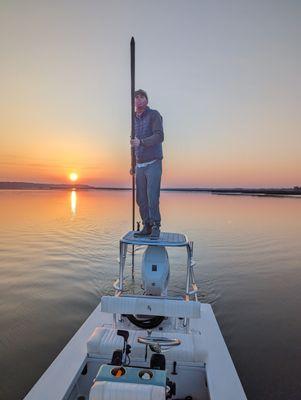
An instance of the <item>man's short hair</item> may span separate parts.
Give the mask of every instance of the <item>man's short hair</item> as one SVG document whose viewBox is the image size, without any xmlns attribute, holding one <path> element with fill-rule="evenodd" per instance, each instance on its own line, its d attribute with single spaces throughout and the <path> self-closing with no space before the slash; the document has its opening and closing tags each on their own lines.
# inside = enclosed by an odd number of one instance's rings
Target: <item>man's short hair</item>
<svg viewBox="0 0 301 400">
<path fill-rule="evenodd" d="M 148 102 L 148 96 L 145 90 L 139 89 L 135 91 L 135 97 L 139 95 L 144 96 L 147 100 Z"/>
</svg>

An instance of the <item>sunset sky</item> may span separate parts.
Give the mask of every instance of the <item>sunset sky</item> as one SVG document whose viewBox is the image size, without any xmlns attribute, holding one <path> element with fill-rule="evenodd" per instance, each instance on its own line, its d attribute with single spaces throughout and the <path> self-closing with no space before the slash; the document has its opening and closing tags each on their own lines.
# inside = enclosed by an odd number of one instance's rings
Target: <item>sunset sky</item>
<svg viewBox="0 0 301 400">
<path fill-rule="evenodd" d="M 0 48 L 1 52 L 0 75 L 0 181 L 17 181 L 67 183 L 71 172 L 78 173 L 78 183 L 111 186 L 130 186 L 130 151 L 129 147 L 130 125 L 130 61 L 129 46 L 131 35 L 136 39 L 136 87 L 148 91 L 151 107 L 159 110 L 163 117 L 165 134 L 163 186 L 234 187 L 268 187 L 301 185 L 301 45 L 301 2 L 297 0 L 213 1 L 209 0 L 101 1 L 25 1 L 5 0 L 0 4 Z"/>
</svg>

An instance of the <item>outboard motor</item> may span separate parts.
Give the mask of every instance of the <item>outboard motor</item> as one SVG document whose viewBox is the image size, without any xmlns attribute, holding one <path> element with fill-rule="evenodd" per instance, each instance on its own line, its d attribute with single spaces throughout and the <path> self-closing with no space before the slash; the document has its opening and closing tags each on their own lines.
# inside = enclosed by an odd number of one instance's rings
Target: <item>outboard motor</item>
<svg viewBox="0 0 301 400">
<path fill-rule="evenodd" d="M 159 296 L 167 296 L 167 288 L 169 280 L 170 268 L 169 263 L 168 254 L 164 246 L 155 246 L 149 245 L 146 249 L 143 255 L 142 262 L 142 286 L 145 291 L 144 295 Z M 163 316 L 154 316 L 126 315 L 130 322 L 142 329 L 152 329 L 158 326 L 163 322 L 164 318 Z"/>
<path fill-rule="evenodd" d="M 170 270 L 168 254 L 164 246 L 148 246 L 143 255 L 142 262 L 142 284 L 146 295 L 163 296 L 167 296 L 167 289 L 169 278 Z"/>
</svg>

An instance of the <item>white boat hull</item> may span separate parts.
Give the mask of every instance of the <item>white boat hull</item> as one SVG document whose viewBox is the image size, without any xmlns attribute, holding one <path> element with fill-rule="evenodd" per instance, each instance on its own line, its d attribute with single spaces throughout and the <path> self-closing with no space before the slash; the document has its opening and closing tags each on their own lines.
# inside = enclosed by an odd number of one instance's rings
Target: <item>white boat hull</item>
<svg viewBox="0 0 301 400">
<path fill-rule="evenodd" d="M 106 356 L 102 359 L 95 354 L 87 355 L 87 343 L 92 334 L 100 325 L 106 329 L 113 329 L 113 318 L 112 314 L 101 312 L 101 303 L 97 307 L 33 387 L 24 400 L 61 400 L 88 399 L 89 387 L 101 363 L 109 362 Z M 197 350 L 197 366 L 196 359 L 190 361 L 186 359 L 177 362 L 177 369 L 183 367 L 179 376 L 175 377 L 179 381 L 176 387 L 183 388 L 187 383 L 184 371 L 191 375 L 195 371 L 192 367 L 198 367 L 198 374 L 195 381 L 195 390 L 204 392 L 201 398 L 215 400 L 245 400 L 246 396 L 221 333 L 210 304 L 201 304 L 201 318 L 191 319 L 190 324 L 190 332 L 201 332 Z M 90 376 L 85 377 L 81 374 L 87 363 Z M 140 336 L 146 336 L 146 332 L 139 330 Z M 193 350 L 194 358 L 196 352 Z"/>
</svg>

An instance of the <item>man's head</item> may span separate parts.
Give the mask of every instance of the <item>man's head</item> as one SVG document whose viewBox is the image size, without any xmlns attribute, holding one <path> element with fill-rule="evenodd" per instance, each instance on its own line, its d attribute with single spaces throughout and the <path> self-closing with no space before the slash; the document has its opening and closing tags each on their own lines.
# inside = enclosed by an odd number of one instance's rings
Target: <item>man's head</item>
<svg viewBox="0 0 301 400">
<path fill-rule="evenodd" d="M 135 92 L 135 106 L 138 111 L 140 110 L 144 110 L 146 107 L 148 103 L 148 98 L 147 94 L 144 90 L 140 89 L 136 91 Z"/>
</svg>

